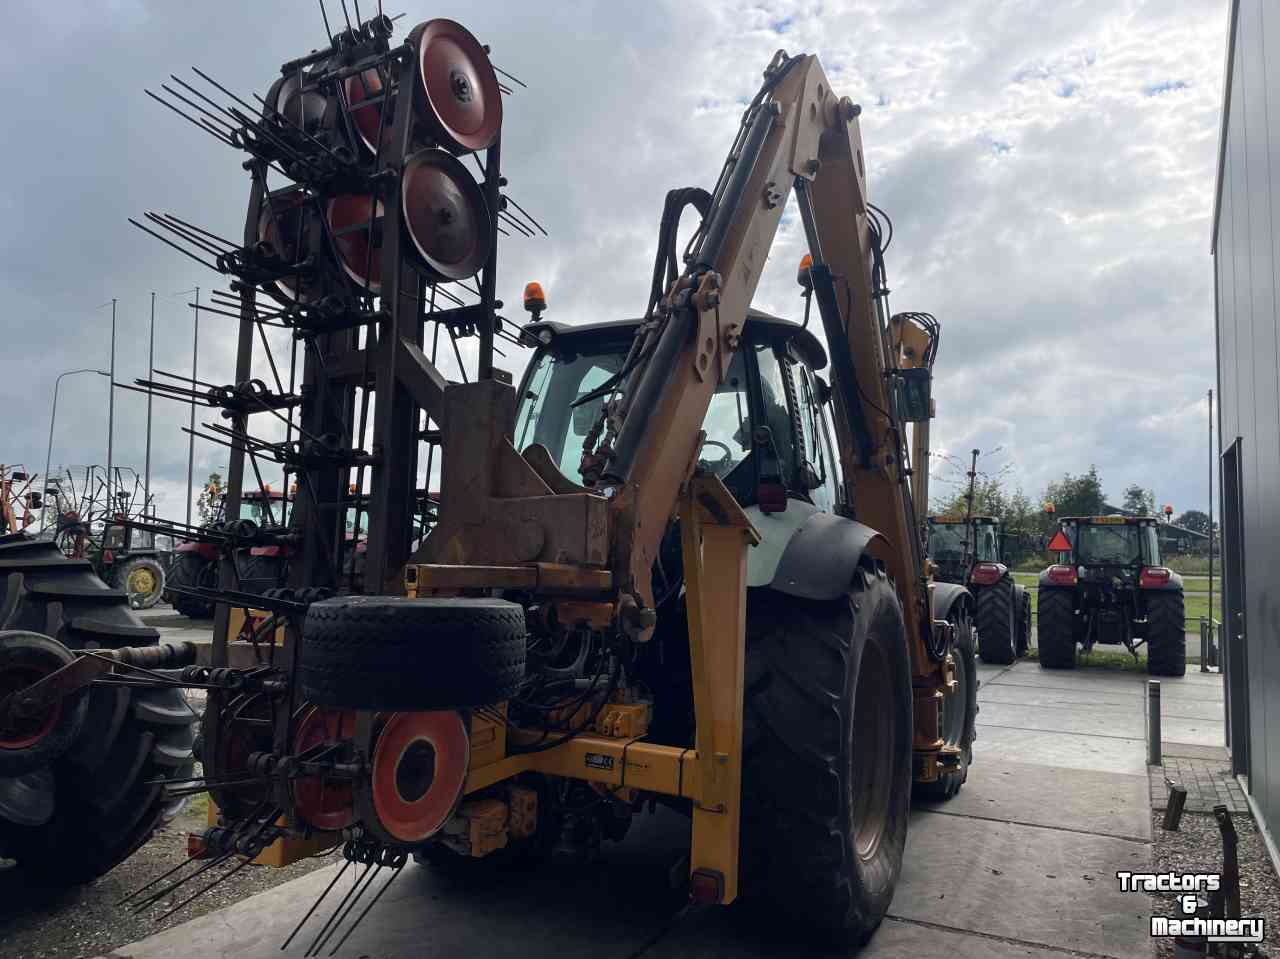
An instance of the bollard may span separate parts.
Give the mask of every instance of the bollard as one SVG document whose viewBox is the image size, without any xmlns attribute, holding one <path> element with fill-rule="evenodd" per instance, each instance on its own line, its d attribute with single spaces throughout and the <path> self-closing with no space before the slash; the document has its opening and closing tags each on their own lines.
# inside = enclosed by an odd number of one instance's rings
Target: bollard
<svg viewBox="0 0 1280 959">
<path fill-rule="evenodd" d="M 1148 765 L 1162 765 L 1161 740 L 1161 729 L 1160 682 L 1156 680 L 1148 680 L 1149 728 L 1149 742 Z"/>
<path fill-rule="evenodd" d="M 1163 823 L 1163 828 L 1168 831 L 1178 831 L 1187 797 L 1187 789 L 1182 785 L 1169 782 L 1168 787 L 1169 793 Z"/>
<path fill-rule="evenodd" d="M 1209 672 L 1211 642 L 1207 617 L 1200 617 L 1200 672 Z"/>
</svg>

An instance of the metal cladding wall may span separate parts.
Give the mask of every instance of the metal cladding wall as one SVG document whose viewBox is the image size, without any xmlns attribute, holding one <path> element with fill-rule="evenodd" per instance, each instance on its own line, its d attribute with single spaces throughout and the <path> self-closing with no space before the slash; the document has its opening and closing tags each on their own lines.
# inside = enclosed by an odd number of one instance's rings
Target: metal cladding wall
<svg viewBox="0 0 1280 959">
<path fill-rule="evenodd" d="M 1241 729 L 1232 729 L 1233 753 L 1244 756 L 1243 769 L 1249 776 L 1249 790 L 1273 838 L 1280 840 L 1280 352 L 1277 337 L 1277 312 L 1280 301 L 1280 64 L 1280 4 L 1272 0 L 1232 0 L 1213 237 L 1215 275 L 1219 422 L 1224 469 L 1239 459 L 1239 533 L 1234 542 L 1226 539 L 1233 523 L 1224 512 L 1224 555 L 1235 550 L 1243 565 L 1243 587 L 1224 611 L 1224 643 L 1231 644 L 1230 634 L 1243 632 L 1241 673 L 1229 680 L 1227 691 L 1247 718 L 1248 742 L 1240 743 Z M 1224 509 L 1231 506 L 1231 478 L 1224 475 Z"/>
</svg>

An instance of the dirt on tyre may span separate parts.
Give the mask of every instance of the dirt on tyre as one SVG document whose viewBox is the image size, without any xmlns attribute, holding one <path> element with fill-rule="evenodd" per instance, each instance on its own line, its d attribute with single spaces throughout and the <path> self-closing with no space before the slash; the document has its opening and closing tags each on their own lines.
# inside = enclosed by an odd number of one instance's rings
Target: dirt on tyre
<svg viewBox="0 0 1280 959">
<path fill-rule="evenodd" d="M 1070 669 L 1075 667 L 1075 617 L 1073 592 L 1068 589 L 1042 587 L 1038 590 L 1037 605 L 1037 630 L 1039 661 L 1041 667 L 1051 669 Z"/>
<path fill-rule="evenodd" d="M 1186 656 L 1184 595 L 1179 589 L 1163 592 L 1154 592 L 1147 597 L 1147 620 L 1146 636 L 1148 659 L 1148 672 L 1152 675 L 1177 677 L 1185 675 Z"/>
<path fill-rule="evenodd" d="M 183 776 L 192 763 L 195 716 L 179 689 L 133 689 L 121 686 L 92 686 L 88 692 L 85 720 L 79 734 L 55 759 L 21 775 L 0 778 L 0 854 L 16 860 L 23 874 L 50 886 L 84 883 L 104 874 L 140 847 L 174 807 L 164 799 L 163 781 Z M 125 592 L 108 588 L 86 561 L 65 558 L 55 544 L 18 534 L 0 538 L 0 577 L 7 577 L 13 604 L 6 609 L 8 628 L 49 634 L 68 649 L 153 645 L 159 634 L 136 618 Z"/>
<path fill-rule="evenodd" d="M 956 767 L 942 772 L 936 782 L 915 784 L 915 791 L 918 796 L 933 801 L 947 800 L 957 794 L 967 778 L 967 773 L 972 761 L 972 744 L 976 737 L 977 697 L 978 685 L 973 624 L 968 610 L 962 607 L 949 618 L 954 627 L 953 658 L 957 691 L 944 700 L 941 732 L 944 746 L 959 749 L 959 763 Z"/>
<path fill-rule="evenodd" d="M 877 929 L 889 905 L 901 870 L 912 784 L 912 709 L 910 668 L 902 610 L 895 590 L 883 572 L 860 567 L 848 595 L 830 603 L 801 600 L 767 589 L 753 589 L 748 598 L 742 828 L 745 893 L 824 941 L 861 944 Z"/>
<path fill-rule="evenodd" d="M 979 654 L 986 664 L 1010 665 L 1016 658 L 1015 642 L 1016 622 L 1014 603 L 1014 585 L 1010 577 L 1006 576 L 992 585 L 978 590 L 976 600 L 976 625 L 978 633 Z"/>
<path fill-rule="evenodd" d="M 165 590 L 166 585 L 164 568 L 156 558 L 149 556 L 135 556 L 124 563 L 115 572 L 113 577 L 115 588 L 127 591 L 131 606 L 135 609 L 150 609 L 159 602 Z"/>
<path fill-rule="evenodd" d="M 497 703 L 514 695 L 524 677 L 526 638 L 524 611 L 520 605 L 499 599 L 343 596 L 311 604 L 304 623 L 299 675 L 304 697 L 322 707 L 397 710 L 443 710 Z"/>
</svg>

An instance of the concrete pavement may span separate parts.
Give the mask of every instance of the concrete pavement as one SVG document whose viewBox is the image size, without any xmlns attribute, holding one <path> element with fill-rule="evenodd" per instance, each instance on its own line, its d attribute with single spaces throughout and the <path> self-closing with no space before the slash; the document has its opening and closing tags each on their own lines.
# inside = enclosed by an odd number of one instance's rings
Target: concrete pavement
<svg viewBox="0 0 1280 959">
<path fill-rule="evenodd" d="M 929 956 L 1045 959 L 1071 955 L 1131 958 L 1155 954 L 1146 930 L 1152 906 L 1147 896 L 1119 891 L 1116 870 L 1140 871 L 1152 862 L 1144 673 L 1090 670 L 1049 672 L 1024 661 L 1005 668 L 981 665 L 979 736 L 968 782 L 957 797 L 945 804 L 918 803 L 913 811 L 903 874 L 887 920 L 860 956 L 877 958 Z M 679 816 L 640 817 L 627 842 L 608 848 L 604 862 L 570 875 L 542 872 L 467 887 L 411 862 L 337 956 L 400 957 L 449 954 L 483 957 L 638 957 L 668 959 L 701 956 L 812 956 L 815 951 L 747 903 L 683 916 L 665 889 L 665 872 L 688 839 L 688 825 Z M 116 952 L 116 959 L 301 956 L 335 902 L 333 895 L 284 954 L 279 949 L 289 932 L 341 868 L 335 865 Z M 1211 750 L 1212 729 L 1221 743 L 1221 678 L 1192 671 L 1185 679 L 1164 681 L 1166 755 L 1180 734 L 1191 741 L 1182 751 Z M 356 870 L 354 866 L 339 881 L 345 890 Z"/>
</svg>

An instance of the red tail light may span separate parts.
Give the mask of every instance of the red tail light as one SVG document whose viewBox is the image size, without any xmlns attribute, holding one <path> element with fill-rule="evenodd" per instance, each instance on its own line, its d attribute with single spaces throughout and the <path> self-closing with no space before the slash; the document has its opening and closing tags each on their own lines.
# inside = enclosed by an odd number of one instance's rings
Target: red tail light
<svg viewBox="0 0 1280 959">
<path fill-rule="evenodd" d="M 111 550 L 108 549 L 103 551 L 102 558 L 104 564 L 112 564 L 114 560 L 113 554 Z"/>
<path fill-rule="evenodd" d="M 761 482 L 757 489 L 757 503 L 762 513 L 773 513 L 785 511 L 787 503 L 786 491 L 784 486 L 780 483 L 770 482 Z"/>
<path fill-rule="evenodd" d="M 1171 571 L 1164 567 L 1146 567 L 1141 570 L 1139 581 L 1140 588 L 1159 588 L 1168 584 L 1171 577 Z"/>
<path fill-rule="evenodd" d="M 1049 568 L 1048 573 L 1048 579 L 1050 583 L 1056 585 L 1073 586 L 1077 584 L 1077 574 L 1075 568 L 1071 566 L 1061 565 L 1054 565 Z"/>
<path fill-rule="evenodd" d="M 717 871 L 701 869 L 694 872 L 690 878 L 690 900 L 697 905 L 712 905 L 721 902 L 724 892 L 724 876 Z"/>
<path fill-rule="evenodd" d="M 1001 579 L 1003 572 L 998 564 L 986 562 L 979 562 L 973 568 L 970 575 L 971 582 L 977 585 L 993 585 Z"/>
</svg>

